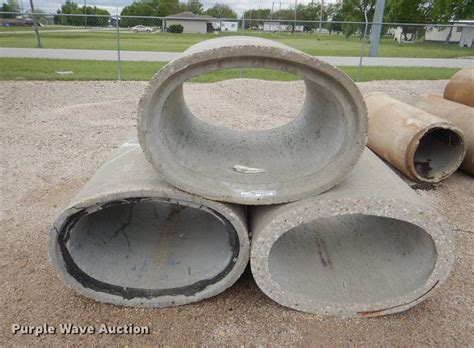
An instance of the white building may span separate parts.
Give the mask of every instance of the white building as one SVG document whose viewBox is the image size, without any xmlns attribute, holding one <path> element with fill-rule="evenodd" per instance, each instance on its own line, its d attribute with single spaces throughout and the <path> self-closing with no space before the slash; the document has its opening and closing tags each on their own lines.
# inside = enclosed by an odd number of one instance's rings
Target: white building
<svg viewBox="0 0 474 348">
<path fill-rule="evenodd" d="M 279 22 L 264 22 L 263 30 L 267 32 L 292 32 L 294 27 L 290 24 L 282 24 Z M 304 26 L 300 25 L 296 25 L 295 28 L 295 32 L 303 32 L 304 30 Z"/>
<path fill-rule="evenodd" d="M 232 21 L 221 21 L 221 31 L 236 32 L 238 31 L 238 22 Z"/>
<path fill-rule="evenodd" d="M 212 20 L 211 22 L 213 30 L 217 31 L 228 32 L 237 32 L 238 30 L 238 22 L 236 21 L 226 21 Z"/>
<path fill-rule="evenodd" d="M 207 33 L 207 25 L 213 17 L 207 16 L 197 15 L 191 12 L 187 11 L 166 17 L 165 16 L 163 28 L 165 29 L 168 28 L 172 25 L 182 25 L 184 29 L 182 33 Z"/>
<path fill-rule="evenodd" d="M 441 26 L 431 25 L 426 27 L 425 41 L 438 42 L 444 42 L 447 38 L 451 30 L 451 35 L 449 39 L 449 43 L 458 43 L 462 47 L 474 47 L 474 20 L 463 20 L 461 21 L 457 21 L 453 23 L 452 30 L 450 26 Z"/>
</svg>

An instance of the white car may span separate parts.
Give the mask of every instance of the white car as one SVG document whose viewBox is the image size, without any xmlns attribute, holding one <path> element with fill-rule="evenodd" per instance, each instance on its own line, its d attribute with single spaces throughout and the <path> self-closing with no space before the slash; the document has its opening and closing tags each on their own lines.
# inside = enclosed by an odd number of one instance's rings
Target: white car
<svg viewBox="0 0 474 348">
<path fill-rule="evenodd" d="M 152 32 L 152 28 L 145 26 L 141 25 L 137 25 L 137 26 L 132 27 L 132 30 L 136 33 L 140 32 L 144 32 L 151 33 Z"/>
</svg>

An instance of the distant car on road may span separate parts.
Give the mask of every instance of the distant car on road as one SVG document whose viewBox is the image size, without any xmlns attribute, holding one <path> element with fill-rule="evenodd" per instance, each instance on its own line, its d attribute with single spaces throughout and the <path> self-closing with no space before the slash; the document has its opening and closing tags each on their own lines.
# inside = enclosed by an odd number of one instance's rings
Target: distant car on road
<svg viewBox="0 0 474 348">
<path fill-rule="evenodd" d="M 132 27 L 132 30 L 137 33 L 140 32 L 145 32 L 150 33 L 152 32 L 152 28 L 145 26 L 141 25 L 137 25 L 137 26 Z"/>
</svg>

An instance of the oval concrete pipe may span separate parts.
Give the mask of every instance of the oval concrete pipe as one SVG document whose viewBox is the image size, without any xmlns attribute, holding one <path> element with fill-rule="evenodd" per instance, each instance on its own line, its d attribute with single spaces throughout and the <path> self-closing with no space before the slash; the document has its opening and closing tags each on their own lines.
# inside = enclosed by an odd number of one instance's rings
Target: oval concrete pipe
<svg viewBox="0 0 474 348">
<path fill-rule="evenodd" d="M 451 229 L 433 209 L 425 205 L 413 191 L 370 150 L 366 150 L 358 163 L 347 179 L 333 189 L 318 196 L 287 204 L 274 206 L 252 207 L 249 212 L 252 237 L 251 258 L 252 273 L 258 285 L 265 294 L 280 304 L 301 311 L 323 315 L 364 317 L 385 315 L 406 310 L 427 298 L 449 275 L 454 258 L 454 243 Z"/>
<path fill-rule="evenodd" d="M 177 59 L 169 63 L 153 78 L 140 102 L 138 126 L 140 143 L 147 157 L 166 181 L 186 191 L 216 200 L 244 204 L 270 204 L 291 201 L 314 195 L 329 189 L 342 180 L 356 163 L 366 143 L 367 119 L 365 104 L 357 87 L 347 75 L 338 69 L 313 57 L 276 42 L 252 37 L 226 37 L 202 42 L 188 49 Z M 303 108 L 292 122 L 277 128 L 267 130 L 243 132 L 209 124 L 198 119 L 188 108 L 183 96 L 183 83 L 195 76 L 222 69 L 239 67 L 252 68 L 265 68 L 289 72 L 304 77 L 306 88 L 306 98 Z"/>
<path fill-rule="evenodd" d="M 456 171 L 463 159 L 466 151 L 464 137 L 462 131 L 451 123 L 412 106 L 392 98 L 383 93 L 376 92 L 368 94 L 364 98 L 367 106 L 369 117 L 369 129 L 368 146 L 375 152 L 412 179 L 425 182 L 438 182 L 446 178 Z"/>
<path fill-rule="evenodd" d="M 449 81 L 445 88 L 444 93 L 444 98 L 455 102 L 474 107 L 474 67 L 472 68 L 464 68 L 455 73 Z"/>
<path fill-rule="evenodd" d="M 80 293 L 95 300 L 120 305 L 158 307 L 187 304 L 216 295 L 232 285 L 244 271 L 249 259 L 249 244 L 245 213 L 242 207 L 210 201 L 178 190 L 161 181 L 145 158 L 136 138 L 124 144 L 98 171 L 55 222 L 49 241 L 49 251 L 52 262 L 63 281 Z"/>
<path fill-rule="evenodd" d="M 414 106 L 439 117 L 447 120 L 462 130 L 465 138 L 467 150 L 463 161 L 460 168 L 474 176 L 474 108 L 444 99 L 442 97 L 433 95 L 427 95 L 414 103 Z"/>
</svg>

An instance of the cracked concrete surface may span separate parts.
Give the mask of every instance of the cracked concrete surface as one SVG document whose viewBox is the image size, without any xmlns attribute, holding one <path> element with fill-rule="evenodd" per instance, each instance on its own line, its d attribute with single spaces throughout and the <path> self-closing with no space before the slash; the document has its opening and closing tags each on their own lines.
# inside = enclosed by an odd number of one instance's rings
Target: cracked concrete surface
<svg viewBox="0 0 474 348">
<path fill-rule="evenodd" d="M 135 123 L 136 104 L 147 82 L 0 82 L 1 191 L 0 198 L 0 261 L 2 285 L 0 289 L 0 346 L 81 344 L 88 345 L 149 345 L 164 344 L 180 346 L 194 344 L 219 345 L 223 344 L 284 345 L 362 345 L 366 346 L 407 345 L 470 346 L 473 340 L 474 279 L 472 269 L 474 258 L 474 179 L 459 171 L 437 186 L 419 186 L 417 193 L 432 203 L 455 228 L 456 256 L 453 273 L 444 286 L 432 297 L 407 312 L 381 318 L 359 319 L 326 318 L 297 312 L 275 304 L 258 289 L 248 271 L 233 287 L 216 297 L 193 305 L 161 309 L 127 308 L 98 303 L 76 294 L 59 280 L 48 260 L 47 251 L 47 235 L 55 218 L 110 154 L 111 150 L 119 146 Z M 245 129 L 287 121 L 302 100 L 303 85 L 298 82 L 286 83 L 240 80 L 211 85 L 187 85 L 186 90 L 189 104 L 208 120 L 227 113 L 228 119 L 217 120 Z M 150 326 L 152 333 L 146 336 L 118 335 L 54 335 L 42 337 L 11 335 L 12 323 L 36 325 L 66 323 L 98 325 L 102 323 L 113 325 L 133 324 Z M 380 81 L 358 84 L 364 94 L 373 91 L 381 91 L 412 104 L 419 95 L 431 92 L 441 95 L 446 81 Z M 251 117 L 253 108 L 269 104 L 264 98 L 269 93 L 275 106 L 284 111 L 279 120 L 270 112 L 259 118 L 239 119 L 242 110 L 229 106 L 238 103 Z M 215 101 L 216 109 L 206 107 Z"/>
</svg>

